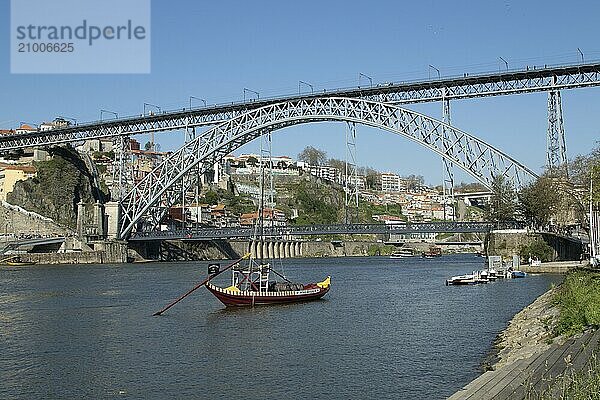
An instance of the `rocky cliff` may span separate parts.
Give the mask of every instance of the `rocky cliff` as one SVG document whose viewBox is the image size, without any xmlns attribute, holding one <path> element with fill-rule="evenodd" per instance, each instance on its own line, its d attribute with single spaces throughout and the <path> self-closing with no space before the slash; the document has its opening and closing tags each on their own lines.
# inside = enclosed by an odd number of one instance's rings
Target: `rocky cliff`
<svg viewBox="0 0 600 400">
<path fill-rule="evenodd" d="M 71 147 L 56 147 L 49 150 L 52 160 L 41 162 L 36 162 L 37 173 L 35 177 L 24 181 L 17 182 L 12 192 L 7 194 L 7 202 L 50 218 L 59 224 L 74 228 L 76 224 L 77 202 L 93 203 L 97 200 L 103 201 L 102 195 L 93 185 L 92 175 L 76 152 Z"/>
</svg>

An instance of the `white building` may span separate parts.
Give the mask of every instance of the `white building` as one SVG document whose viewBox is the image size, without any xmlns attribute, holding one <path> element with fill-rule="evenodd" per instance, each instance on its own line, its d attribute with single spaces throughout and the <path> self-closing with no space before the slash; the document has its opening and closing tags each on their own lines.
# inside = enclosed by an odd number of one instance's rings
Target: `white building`
<svg viewBox="0 0 600 400">
<path fill-rule="evenodd" d="M 406 192 L 406 184 L 404 180 L 399 175 L 389 172 L 391 173 L 382 173 L 380 177 L 382 190 L 384 192 Z"/>
</svg>

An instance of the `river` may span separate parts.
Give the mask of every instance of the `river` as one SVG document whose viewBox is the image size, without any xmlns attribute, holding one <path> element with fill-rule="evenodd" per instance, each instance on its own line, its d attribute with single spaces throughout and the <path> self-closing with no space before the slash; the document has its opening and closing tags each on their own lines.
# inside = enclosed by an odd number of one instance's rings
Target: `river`
<svg viewBox="0 0 600 400">
<path fill-rule="evenodd" d="M 382 257 L 360 258 L 294 259 L 276 263 L 276 267 L 297 282 L 319 281 L 331 274 L 333 287 L 324 299 L 310 303 L 229 310 L 202 288 L 158 318 L 151 315 L 205 277 L 208 262 L 10 267 L 0 268 L 0 398 L 120 398 L 335 399 L 431 399 L 447 397 L 479 374 L 481 364 L 495 337 L 515 314 L 562 277 L 542 275 L 469 287 L 446 287 L 445 278 L 483 267 L 483 259 L 472 255 L 454 255 L 431 260 L 413 259 L 392 260 Z"/>
</svg>

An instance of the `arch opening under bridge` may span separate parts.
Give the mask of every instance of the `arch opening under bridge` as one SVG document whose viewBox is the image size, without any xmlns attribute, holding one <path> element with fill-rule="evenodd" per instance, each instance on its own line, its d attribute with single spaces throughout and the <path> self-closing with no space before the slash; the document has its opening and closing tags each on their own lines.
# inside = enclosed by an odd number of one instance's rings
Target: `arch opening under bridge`
<svg viewBox="0 0 600 400">
<path fill-rule="evenodd" d="M 503 176 L 516 186 L 520 186 L 536 176 L 534 172 L 505 153 L 474 136 L 426 115 L 391 104 L 364 100 L 358 98 L 321 97 L 297 99 L 269 105 L 249 111 L 209 129 L 168 156 L 159 165 L 132 188 L 120 201 L 119 235 L 124 239 L 139 226 L 144 217 L 154 228 L 159 224 L 169 208 L 177 202 L 185 190 L 183 177 L 193 171 L 203 173 L 224 156 L 264 134 L 298 124 L 331 121 L 356 123 L 394 133 L 409 139 L 438 154 L 468 173 L 489 189 L 495 176 Z M 194 180 L 187 180 L 190 187 Z"/>
</svg>

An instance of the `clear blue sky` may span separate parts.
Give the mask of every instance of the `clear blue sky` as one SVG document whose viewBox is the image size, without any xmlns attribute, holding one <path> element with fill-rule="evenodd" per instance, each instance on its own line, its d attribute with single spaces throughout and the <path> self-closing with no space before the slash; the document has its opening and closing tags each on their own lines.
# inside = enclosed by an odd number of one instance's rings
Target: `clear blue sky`
<svg viewBox="0 0 600 400">
<path fill-rule="evenodd" d="M 600 60 L 598 2 L 520 1 L 378 1 L 364 2 L 334 1 L 152 1 L 152 73 L 143 75 L 11 75 L 9 61 L 9 1 L 1 0 L 0 5 L 1 24 L 0 57 L 0 128 L 14 128 L 20 121 L 41 122 L 62 114 L 82 121 L 98 119 L 101 108 L 115 111 L 122 115 L 141 113 L 144 101 L 168 108 L 186 107 L 190 95 L 205 98 L 210 103 L 241 100 L 243 87 L 259 91 L 262 97 L 297 91 L 298 80 L 310 82 L 318 89 L 355 85 L 359 71 L 372 76 L 375 82 L 428 78 L 428 64 L 435 65 L 444 75 L 498 70 L 501 55 L 514 67 L 578 61 L 577 46 L 583 50 L 587 60 Z M 539 172 L 545 161 L 546 94 L 540 94 L 457 101 L 452 103 L 452 124 L 497 146 Z M 360 164 L 404 174 L 423 174 L 428 183 L 440 183 L 441 163 L 439 158 L 415 144 L 391 134 L 361 127 L 358 132 L 358 156 Z M 569 156 L 588 152 L 599 138 L 600 88 L 563 91 L 563 106 Z M 320 124 L 293 127 L 274 134 L 274 153 L 295 156 L 307 144 L 326 150 L 331 157 L 344 158 L 344 126 L 340 124 Z M 181 132 L 158 135 L 163 149 L 173 149 L 182 138 Z M 430 104 L 413 107 L 434 117 L 441 117 L 441 104 Z M 257 147 L 251 144 L 242 150 L 251 151 Z M 460 173 L 459 180 L 473 180 Z"/>
</svg>

